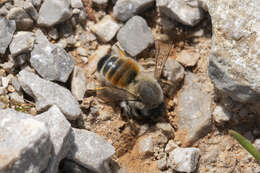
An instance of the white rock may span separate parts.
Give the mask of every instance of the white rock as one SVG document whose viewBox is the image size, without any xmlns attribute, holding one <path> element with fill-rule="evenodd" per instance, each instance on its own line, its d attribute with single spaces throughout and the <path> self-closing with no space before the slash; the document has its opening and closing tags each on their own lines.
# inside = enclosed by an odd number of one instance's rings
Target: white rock
<svg viewBox="0 0 260 173">
<path fill-rule="evenodd" d="M 182 50 L 177 56 L 176 60 L 180 63 L 186 67 L 195 66 L 200 57 L 200 54 L 198 52 L 194 52 L 189 50 Z"/>
<path fill-rule="evenodd" d="M 10 98 L 10 100 L 20 103 L 24 103 L 24 100 L 23 95 L 20 95 L 16 92 L 12 92 L 14 93 L 9 93 L 8 95 Z"/>
<path fill-rule="evenodd" d="M 83 8 L 83 4 L 81 0 L 71 0 L 71 7 L 74 8 Z"/>
<path fill-rule="evenodd" d="M 169 140 L 165 148 L 165 152 L 168 153 L 175 149 L 176 148 L 180 147 L 172 140 Z"/>
<path fill-rule="evenodd" d="M 50 155 L 52 145 L 49 139 L 49 133 L 47 128 L 45 124 L 41 122 L 34 119 L 28 114 L 17 112 L 11 109 L 0 110 L 0 134 L 1 138 L 0 143 L 0 173 L 38 173 L 43 171 L 47 166 Z"/>
<path fill-rule="evenodd" d="M 118 30 L 119 30 L 120 26 L 116 21 L 114 21 L 110 15 L 107 15 L 103 17 L 101 21 L 96 24 L 91 26 L 90 28 L 92 32 L 93 32 L 104 42 L 109 42 L 114 37 Z"/>
<path fill-rule="evenodd" d="M 152 33 L 150 27 L 148 26 L 146 20 L 139 16 L 135 16 L 130 19 L 127 22 L 119 31 L 117 35 L 117 39 L 124 50 L 132 56 L 135 56 L 139 54 L 144 50 L 150 45 L 154 43 L 154 41 Z"/>
<path fill-rule="evenodd" d="M 34 21 L 37 21 L 38 17 L 38 13 L 36 9 L 34 7 L 32 3 L 28 1 L 25 1 L 24 6 L 25 7 L 23 7 L 25 11 L 29 14 Z"/>
<path fill-rule="evenodd" d="M 256 147 L 259 152 L 260 152 L 260 139 L 256 139 L 254 142 L 254 146 Z"/>
<path fill-rule="evenodd" d="M 92 132 L 86 130 L 73 128 L 71 139 L 72 147 L 67 157 L 68 159 L 72 160 L 85 167 L 94 171 L 103 173 L 104 171 L 105 173 L 104 162 L 107 160 L 114 154 L 115 150 L 113 146 L 98 135 Z"/>
<path fill-rule="evenodd" d="M 152 136 L 146 136 L 144 137 L 140 140 L 138 146 L 139 144 L 139 149 L 142 154 L 146 156 L 149 155 L 151 155 L 154 151 L 154 145 L 153 141 Z"/>
<path fill-rule="evenodd" d="M 202 10 L 201 10 L 197 1 L 198 0 L 191 0 L 187 1 L 181 0 L 156 0 L 156 4 L 158 8 L 159 7 L 160 12 L 173 19 L 173 20 L 177 20 L 179 22 L 185 25 L 193 26 L 203 19 L 204 14 Z"/>
<path fill-rule="evenodd" d="M 213 118 L 217 123 L 221 123 L 228 122 L 230 119 L 232 115 L 231 114 L 231 113 L 226 110 L 224 110 L 223 106 L 220 106 L 218 104 L 213 112 Z"/>
<path fill-rule="evenodd" d="M 42 173 L 57 173 L 58 171 L 58 167 L 60 162 L 67 154 L 70 149 L 71 144 L 69 140 L 69 138 L 71 134 L 71 126 L 69 122 L 66 119 L 57 106 L 52 106 L 49 110 L 43 113 L 36 116 L 35 118 L 40 121 L 46 123 L 50 133 L 50 139 L 53 145 L 53 148 L 47 169 Z"/>
<path fill-rule="evenodd" d="M 9 47 L 10 51 L 12 55 L 12 56 L 16 56 L 22 53 L 25 53 L 31 51 L 33 47 L 35 38 L 33 33 L 32 32 L 20 31 L 15 34 L 11 43 Z"/>
<path fill-rule="evenodd" d="M 75 66 L 73 72 L 71 84 L 71 91 L 75 98 L 77 98 L 77 100 L 82 100 L 87 89 L 86 73 L 82 68 Z"/>
<path fill-rule="evenodd" d="M 200 150 L 197 148 L 177 148 L 170 152 L 169 155 L 168 163 L 171 168 L 177 171 L 189 173 L 193 172 L 196 168 L 198 163 L 198 161 L 200 154 Z"/>
</svg>

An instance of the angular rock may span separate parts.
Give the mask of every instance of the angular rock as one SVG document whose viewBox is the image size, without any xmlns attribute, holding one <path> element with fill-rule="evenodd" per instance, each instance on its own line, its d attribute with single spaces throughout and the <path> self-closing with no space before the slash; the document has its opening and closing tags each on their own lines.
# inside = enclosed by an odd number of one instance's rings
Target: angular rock
<svg viewBox="0 0 260 173">
<path fill-rule="evenodd" d="M 173 140 L 169 140 L 165 148 L 165 152 L 168 153 L 175 149 L 176 148 L 178 148 L 178 146 Z"/>
<path fill-rule="evenodd" d="M 148 8 L 153 6 L 155 0 L 117 0 L 117 1 L 113 8 L 113 16 L 118 20 L 122 21 L 126 21 L 132 17 L 136 14 L 140 13 L 147 9 Z"/>
<path fill-rule="evenodd" d="M 165 170 L 167 167 L 167 160 L 165 157 L 159 160 L 157 160 L 157 165 L 158 169 L 163 170 Z"/>
<path fill-rule="evenodd" d="M 107 160 L 115 153 L 115 149 L 114 148 L 110 143 L 106 142 L 103 138 L 96 134 L 92 132 L 86 130 L 82 130 L 73 128 L 73 130 L 71 140 L 72 146 L 67 158 L 72 160 L 81 165 L 91 170 L 98 172 L 105 172 L 104 163 Z"/>
<path fill-rule="evenodd" d="M 186 67 L 190 67 L 191 65 L 191 67 L 196 65 L 198 60 L 199 60 L 200 56 L 201 55 L 197 52 L 194 52 L 190 50 L 182 50 L 177 56 L 176 60 L 180 63 Z"/>
<path fill-rule="evenodd" d="M 9 20 L 15 20 L 16 24 L 17 31 L 18 30 L 27 30 L 31 29 L 33 25 L 33 21 L 30 16 L 26 13 L 24 9 L 20 7 L 13 7 L 15 8 L 10 8 L 12 9 L 8 12 L 8 16 L 7 16 Z"/>
<path fill-rule="evenodd" d="M 141 154 L 145 156 L 149 156 L 149 155 L 153 154 L 154 150 L 154 145 L 153 141 L 152 136 L 145 136 L 147 137 L 143 137 L 139 142 L 139 150 Z"/>
<path fill-rule="evenodd" d="M 24 2 L 24 8 L 23 6 L 24 9 L 30 16 L 34 21 L 37 21 L 39 15 L 37 11 L 31 2 L 27 1 Z"/>
<path fill-rule="evenodd" d="M 44 79 L 51 80 L 55 80 L 63 82 L 66 82 L 74 67 L 74 61 L 73 57 L 64 50 L 64 49 L 50 43 L 41 31 L 37 31 L 36 34 L 36 42 L 32 51 L 31 54 L 30 62 L 33 67 Z"/>
<path fill-rule="evenodd" d="M 16 25 L 14 20 L 9 20 L 6 18 L 0 18 L 0 27 L 1 25 L 0 34 L 0 54 L 4 54 L 6 50 L 12 39 L 14 33 L 16 29 Z"/>
<path fill-rule="evenodd" d="M 74 120 L 79 116 L 81 112 L 80 107 L 77 101 L 72 95 L 69 90 L 57 84 L 43 79 L 39 77 L 35 74 L 31 72 L 25 70 L 21 70 L 18 75 L 18 79 L 24 91 L 36 100 L 36 107 L 37 111 L 45 110 L 47 108 L 53 105 L 55 105 L 59 107 L 59 108 L 66 117 L 66 118 L 70 120 Z"/>
<path fill-rule="evenodd" d="M 35 8 L 39 9 L 42 3 L 42 0 L 30 0 L 30 1 L 33 5 Z"/>
<path fill-rule="evenodd" d="M 151 30 L 144 19 L 142 17 L 138 16 L 135 16 L 128 20 L 128 21 L 119 31 L 117 35 L 117 39 L 124 50 L 132 56 L 135 56 L 142 52 L 145 49 L 151 44 L 155 43 L 154 42 L 153 36 Z"/>
<path fill-rule="evenodd" d="M 23 95 L 20 94 L 20 95 L 16 92 L 12 92 L 14 93 L 9 93 L 8 95 L 10 98 L 10 100 L 20 103 L 24 103 L 24 100 Z"/>
<path fill-rule="evenodd" d="M 9 48 L 12 56 L 16 56 L 22 53 L 24 53 L 28 52 L 32 50 L 35 38 L 33 33 L 32 32 L 20 31 L 15 34 L 11 43 L 10 44 Z"/>
<path fill-rule="evenodd" d="M 51 148 L 51 143 L 49 139 L 49 133 L 47 128 L 45 124 L 32 118 L 29 114 L 20 113 L 15 111 L 11 109 L 0 110 L 0 134 L 1 138 L 0 143 L 0 172 L 9 173 L 23 173 L 40 172 L 46 168 L 50 154 Z"/>
<path fill-rule="evenodd" d="M 189 173 L 193 172 L 196 168 L 198 163 L 198 161 L 200 154 L 200 150 L 197 148 L 177 148 L 170 152 L 169 155 L 168 163 L 171 168 L 177 171 Z"/>
<path fill-rule="evenodd" d="M 197 1 L 198 0 L 191 0 L 187 1 L 179 0 L 156 0 L 156 6 L 159 8 L 160 12 L 174 20 L 175 20 L 185 25 L 192 26 L 196 25 L 198 23 L 203 19 L 204 13 L 202 9 L 200 9 L 199 5 Z"/>
<path fill-rule="evenodd" d="M 71 0 L 71 7 L 74 8 L 83 8 L 83 4 L 81 0 Z"/>
<path fill-rule="evenodd" d="M 103 17 L 101 21 L 94 25 L 90 26 L 91 31 L 95 33 L 103 42 L 109 42 L 115 35 L 119 29 L 120 27 L 120 25 L 114 21 L 110 15 L 107 15 Z"/>
<path fill-rule="evenodd" d="M 43 113 L 36 116 L 35 118 L 40 121 L 46 123 L 50 133 L 50 139 L 53 145 L 53 148 L 51 152 L 51 155 L 48 166 L 44 173 L 57 173 L 60 161 L 65 157 L 70 149 L 71 144 L 70 143 L 69 138 L 71 134 L 71 126 L 69 122 L 66 119 L 57 106 L 52 106 L 49 110 Z"/>
<path fill-rule="evenodd" d="M 57 0 L 45 0 L 41 6 L 40 10 L 39 11 L 39 17 L 37 23 L 42 26 L 49 27 L 53 26 L 59 23 L 61 23 L 68 19 L 72 16 L 72 12 L 70 8 L 70 2 L 67 0 L 61 0 L 63 1 Z"/>
<path fill-rule="evenodd" d="M 213 30 L 213 34 L 211 52 L 209 59 L 209 75 L 216 89 L 226 95 L 230 96 L 235 100 L 241 102 L 259 103 L 260 99 L 260 31 L 260 16 L 259 12 L 260 8 L 260 3 L 256 0 L 247 0 L 227 1 L 223 0 L 215 1 L 207 0 L 206 3 L 208 10 L 212 20 Z"/>
<path fill-rule="evenodd" d="M 204 88 L 200 85 L 198 77 L 192 73 L 187 73 L 185 78 L 183 90 L 178 97 L 177 115 L 179 120 L 178 125 L 178 130 L 176 134 L 176 139 L 180 140 L 184 146 L 192 144 L 196 140 L 209 132 L 211 124 L 211 97 L 208 93 L 204 92 Z"/>
<path fill-rule="evenodd" d="M 71 91 L 74 97 L 78 100 L 82 100 L 87 89 L 87 84 L 85 71 L 82 68 L 75 66 L 72 77 L 71 86 Z"/>
<path fill-rule="evenodd" d="M 227 122 L 231 119 L 232 115 L 232 114 L 223 108 L 223 106 L 221 106 L 217 105 L 213 112 L 213 118 L 217 123 L 221 124 Z"/>
</svg>

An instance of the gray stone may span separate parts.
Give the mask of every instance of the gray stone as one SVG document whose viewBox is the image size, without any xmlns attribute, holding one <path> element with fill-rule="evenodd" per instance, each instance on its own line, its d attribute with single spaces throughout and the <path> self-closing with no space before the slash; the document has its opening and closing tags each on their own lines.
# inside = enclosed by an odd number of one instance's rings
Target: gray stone
<svg viewBox="0 0 260 173">
<path fill-rule="evenodd" d="M 50 133 L 50 139 L 53 145 L 53 148 L 51 152 L 51 155 L 48 166 L 44 173 L 57 173 L 58 171 L 58 167 L 60 162 L 67 154 L 70 149 L 71 144 L 70 143 L 69 138 L 71 134 L 71 126 L 69 122 L 66 119 L 57 106 L 52 106 L 49 110 L 43 113 L 36 116 L 35 118 L 40 121 L 46 123 Z"/>
<path fill-rule="evenodd" d="M 227 122 L 231 119 L 232 115 L 231 113 L 226 110 L 224 110 L 226 109 L 222 106 L 217 105 L 213 112 L 213 118 L 217 123 L 221 124 Z"/>
<path fill-rule="evenodd" d="M 132 56 L 135 56 L 142 52 L 145 49 L 151 44 L 155 43 L 154 42 L 153 36 L 151 30 L 144 19 L 142 17 L 138 16 L 135 16 L 128 20 L 128 21 L 119 31 L 117 35 L 117 39 L 124 50 Z"/>
<path fill-rule="evenodd" d="M 70 8 L 70 2 L 67 0 L 61 0 L 63 1 L 57 0 L 45 0 L 42 5 L 39 11 L 39 17 L 37 23 L 42 26 L 50 27 L 63 22 L 71 17 L 72 13 L 71 9 Z"/>
<path fill-rule="evenodd" d="M 84 56 L 88 56 L 88 53 L 86 49 L 82 47 L 78 47 L 76 50 L 78 54 L 79 55 Z"/>
<path fill-rule="evenodd" d="M 151 155 L 152 153 L 153 155 L 154 149 L 154 143 L 152 137 L 153 136 L 148 135 L 150 136 L 146 136 L 142 138 L 139 142 L 139 151 L 142 155 L 147 156 Z"/>
<path fill-rule="evenodd" d="M 216 89 L 225 94 L 240 102 L 244 102 L 259 103 L 260 99 L 260 31 L 260 13 L 259 15 L 260 7 L 260 1 L 256 0 L 247 0 L 227 1 L 223 0 L 215 1 L 207 0 L 206 2 L 208 10 L 212 20 L 213 30 L 213 34 L 211 52 L 209 59 L 209 75 Z"/>
<path fill-rule="evenodd" d="M 74 67 L 74 61 L 73 57 L 64 50 L 64 49 L 50 43 L 41 31 L 37 31 L 36 34 L 36 42 L 32 51 L 31 54 L 30 62 L 33 67 L 44 79 L 51 80 L 55 80 L 63 82 L 66 82 Z"/>
<path fill-rule="evenodd" d="M 15 64 L 16 67 L 20 67 L 24 65 L 29 61 L 30 55 L 29 53 L 23 53 L 21 54 L 20 54 L 15 57 L 13 57 Z"/>
<path fill-rule="evenodd" d="M 18 75 L 18 79 L 24 91 L 36 100 L 36 107 L 37 111 L 41 111 L 53 105 L 55 105 L 59 107 L 59 108 L 66 117 L 66 118 L 70 120 L 74 120 L 79 116 L 81 112 L 80 107 L 77 101 L 72 95 L 69 90 L 52 82 L 43 79 L 39 77 L 35 74 L 31 72 L 25 70 L 21 70 Z"/>
<path fill-rule="evenodd" d="M 8 18 L 0 18 L 0 24 L 1 28 L 0 33 L 0 54 L 4 54 L 6 50 L 12 39 L 14 33 L 16 29 L 16 26 L 15 21 L 11 20 L 6 19 Z"/>
<path fill-rule="evenodd" d="M 62 173 L 93 173 L 93 171 L 91 171 L 84 167 L 70 160 L 66 159 L 64 159 L 61 164 L 62 164 L 62 168 L 61 169 Z"/>
<path fill-rule="evenodd" d="M 85 130 L 77 129 L 73 128 L 73 130 L 71 140 L 72 146 L 67 158 L 73 160 L 79 164 L 85 167 L 94 171 L 100 172 L 104 172 L 105 168 L 104 167 L 104 162 L 110 158 L 115 152 L 114 148 L 110 143 L 106 142 L 103 138 L 96 134 L 92 132 Z"/>
<path fill-rule="evenodd" d="M 21 86 L 19 82 L 17 77 L 14 77 L 11 79 L 11 83 L 14 88 L 17 92 L 20 92 L 21 90 Z"/>
<path fill-rule="evenodd" d="M 182 50 L 177 56 L 176 60 L 180 63 L 186 67 L 188 67 L 195 66 L 200 57 L 200 54 L 197 52 L 195 52 L 191 50 L 187 49 L 188 50 Z"/>
<path fill-rule="evenodd" d="M 189 173 L 193 172 L 196 169 L 198 162 L 200 154 L 200 150 L 197 148 L 177 148 L 170 152 L 169 154 L 168 163 L 171 168 L 177 171 Z"/>
<path fill-rule="evenodd" d="M 86 73 L 85 72 L 82 68 L 75 66 L 72 77 L 71 86 L 71 91 L 74 97 L 78 100 L 83 100 L 84 95 L 87 89 Z"/>
<path fill-rule="evenodd" d="M 192 143 L 202 136 L 208 133 L 210 129 L 211 121 L 211 97 L 208 93 L 204 92 L 204 87 L 199 83 L 199 79 L 196 75 L 191 73 L 187 73 L 185 79 L 184 86 L 182 91 L 178 97 L 177 115 L 179 120 L 178 125 L 178 130 L 176 135 L 177 139 L 181 141 L 183 145 L 188 145 Z"/>
<path fill-rule="evenodd" d="M 33 21 L 30 16 L 26 13 L 24 9 L 20 7 L 14 7 L 13 9 L 12 7 L 8 14 L 8 16 L 7 16 L 9 20 L 15 20 L 16 24 L 16 29 L 19 30 L 27 30 L 31 29 L 33 25 Z"/>
<path fill-rule="evenodd" d="M 99 38 L 100 39 L 104 42 L 108 42 L 113 39 L 113 38 L 119 29 L 120 27 L 120 25 L 114 21 L 110 15 L 107 15 L 103 17 L 101 21 L 94 25 L 90 26 L 91 31 L 95 33 Z"/>
<path fill-rule="evenodd" d="M 71 7 L 74 8 L 83 8 L 83 4 L 81 0 L 71 0 Z"/>
<path fill-rule="evenodd" d="M 35 38 L 33 33 L 32 32 L 20 31 L 13 36 L 13 39 L 9 46 L 10 52 L 12 56 L 16 56 L 22 53 L 24 53 L 28 52 L 32 50 Z"/>
<path fill-rule="evenodd" d="M 49 133 L 47 128 L 45 124 L 41 122 L 34 119 L 28 114 L 17 112 L 11 109 L 0 110 L 0 134 L 1 138 L 0 143 L 0 172 L 7 173 L 37 173 L 42 171 L 46 168 L 50 154 L 51 148 L 51 143 L 49 139 Z"/>
<path fill-rule="evenodd" d="M 26 0 L 23 7 L 24 9 L 30 16 L 34 21 L 37 21 L 39 15 L 37 11 L 31 2 L 27 1 Z"/>
<path fill-rule="evenodd" d="M 148 8 L 153 6 L 155 0 L 117 0 L 117 1 L 113 8 L 113 16 L 117 19 L 121 21 L 126 21 L 132 17 L 136 14 L 140 13 L 147 9 Z"/>
<path fill-rule="evenodd" d="M 156 0 L 156 5 L 159 9 L 160 13 L 162 13 L 167 16 L 185 25 L 193 26 L 195 25 L 203 19 L 204 13 L 200 8 L 198 3 L 197 0 L 191 0 L 187 1 L 179 0 Z"/>
</svg>

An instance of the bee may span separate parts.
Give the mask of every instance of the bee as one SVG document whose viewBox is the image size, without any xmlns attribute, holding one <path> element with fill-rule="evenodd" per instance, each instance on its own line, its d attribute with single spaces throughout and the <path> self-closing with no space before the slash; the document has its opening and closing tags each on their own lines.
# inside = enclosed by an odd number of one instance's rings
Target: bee
<svg viewBox="0 0 260 173">
<path fill-rule="evenodd" d="M 97 70 L 99 77 L 109 85 L 120 90 L 123 90 L 127 92 L 127 97 L 119 104 L 126 114 L 138 118 L 143 118 L 156 119 L 161 116 L 164 112 L 165 106 L 164 101 L 164 97 L 162 89 L 160 85 L 154 77 L 154 76 L 150 74 L 143 71 L 143 67 L 136 62 L 133 58 L 127 57 L 121 52 L 121 56 L 117 55 L 109 56 L 111 55 L 106 55 L 99 60 L 97 64 Z"/>
</svg>

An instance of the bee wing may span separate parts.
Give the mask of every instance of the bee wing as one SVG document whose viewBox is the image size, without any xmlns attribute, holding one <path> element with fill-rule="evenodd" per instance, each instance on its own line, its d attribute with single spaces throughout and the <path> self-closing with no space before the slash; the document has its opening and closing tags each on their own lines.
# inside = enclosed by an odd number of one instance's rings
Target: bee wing
<svg viewBox="0 0 260 173">
<path fill-rule="evenodd" d="M 168 51 L 164 50 L 165 49 L 165 45 L 163 48 L 164 48 L 163 51 L 161 51 L 162 49 L 161 50 L 161 45 L 163 45 L 166 43 L 163 43 L 158 40 L 156 40 L 155 43 L 155 47 L 156 51 L 155 56 L 156 65 L 155 66 L 154 76 L 159 82 L 160 80 L 160 78 L 165 64 L 168 58 L 171 53 L 171 52 L 174 47 L 174 45 L 173 44 L 169 45 L 171 46 L 167 45 Z M 165 53 L 166 51 L 166 55 Z"/>
</svg>

